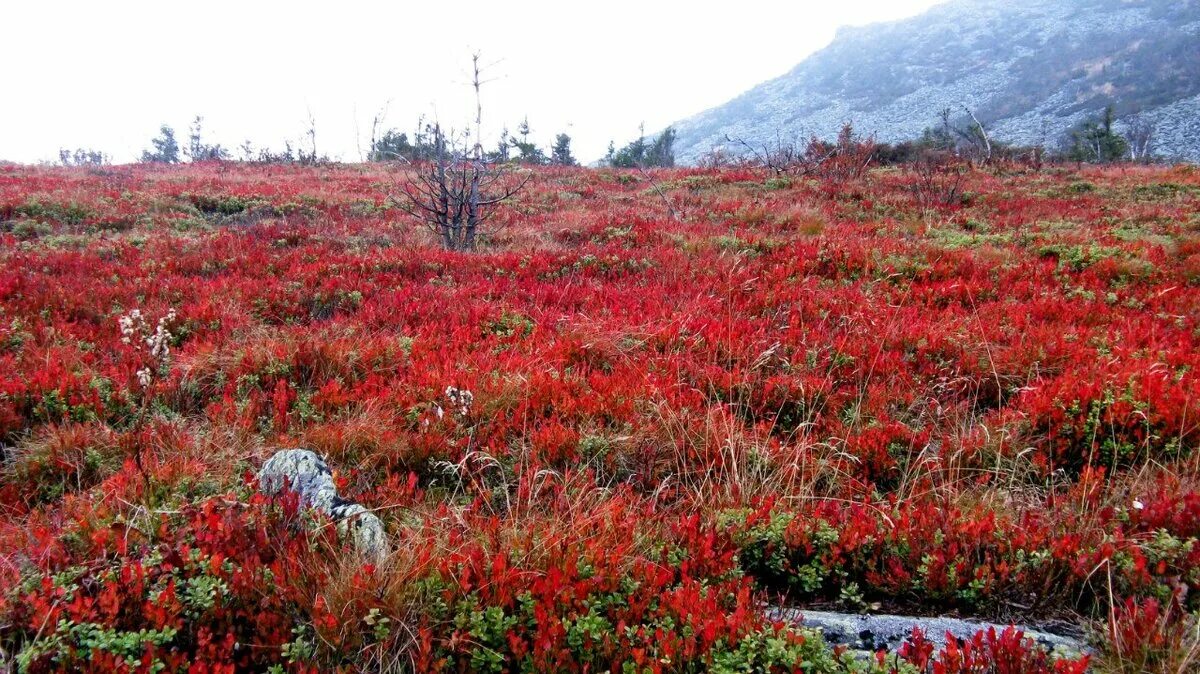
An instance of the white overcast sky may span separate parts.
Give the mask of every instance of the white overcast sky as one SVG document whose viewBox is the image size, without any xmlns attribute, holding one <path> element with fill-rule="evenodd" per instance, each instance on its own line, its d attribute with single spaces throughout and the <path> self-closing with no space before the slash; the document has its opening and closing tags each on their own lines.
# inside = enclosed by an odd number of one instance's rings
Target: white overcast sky
<svg viewBox="0 0 1200 674">
<path fill-rule="evenodd" d="M 762 81 L 780 75 L 831 40 L 837 27 L 897 19 L 922 12 L 939 0 L 821 0 L 704 2 L 606 0 L 595 2 L 478 1 L 374 2 L 346 0 L 322 3 L 260 1 L 0 0 L 0 35 L 4 46 L 0 71 L 0 159 L 27 162 L 54 159 L 60 147 L 90 147 L 109 153 L 118 162 L 134 160 L 163 122 L 174 126 L 181 140 L 192 117 L 203 115 L 208 139 L 234 148 L 244 140 L 277 148 L 302 136 L 310 111 L 316 122 L 318 151 L 349 161 L 358 160 L 374 115 L 386 105 L 388 125 L 411 131 L 421 113 L 458 125 L 469 117 L 468 67 L 472 51 L 481 50 L 492 80 L 484 89 L 484 134 L 495 134 L 504 125 L 514 128 L 527 113 L 535 140 L 547 145 L 560 130 L 572 135 L 577 156 L 587 161 L 601 156 L 610 140 L 628 141 L 643 121 L 648 132 L 723 102 Z"/>
</svg>

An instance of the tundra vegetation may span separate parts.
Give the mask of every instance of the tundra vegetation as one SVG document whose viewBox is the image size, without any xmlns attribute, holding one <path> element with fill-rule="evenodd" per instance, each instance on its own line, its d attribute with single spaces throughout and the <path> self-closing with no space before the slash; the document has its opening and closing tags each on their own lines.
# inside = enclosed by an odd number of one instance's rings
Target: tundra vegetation
<svg viewBox="0 0 1200 674">
<path fill-rule="evenodd" d="M 165 128 L 142 165 L 57 167 L 0 166 L 0 661 L 22 672 L 618 671 L 623 672 L 1194 672 L 1200 640 L 1200 173 L 1188 167 L 972 165 L 944 157 L 913 167 L 870 166 L 832 144 L 817 169 L 781 172 L 746 163 L 706 169 L 523 167 L 523 189 L 498 203 L 468 250 L 450 250 L 392 198 L 398 171 L 419 181 L 421 166 L 178 162 L 180 154 L 222 155 L 198 138 L 183 150 Z M 920 633 L 898 652 L 858 660 L 765 610 L 777 605 L 969 615 L 1000 621 L 1066 620 L 1086 626 L 1096 653 L 1075 658 L 1051 656 L 1012 629 L 936 648 Z M 380 558 L 360 558 L 321 512 L 258 491 L 254 474 L 277 448 L 308 447 L 328 460 L 338 492 L 380 517 L 392 548 Z M 567 138 L 551 153 L 555 164 L 571 164 Z"/>
</svg>

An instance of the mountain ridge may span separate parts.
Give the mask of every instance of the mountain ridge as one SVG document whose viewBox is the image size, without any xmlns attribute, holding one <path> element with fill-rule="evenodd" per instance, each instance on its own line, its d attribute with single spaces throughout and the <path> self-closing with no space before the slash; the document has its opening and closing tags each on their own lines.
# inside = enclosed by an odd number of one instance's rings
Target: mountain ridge
<svg viewBox="0 0 1200 674">
<path fill-rule="evenodd" d="M 726 136 L 762 143 L 783 136 L 831 138 L 846 121 L 888 143 L 911 139 L 936 123 L 940 109 L 973 110 L 996 139 L 1013 143 L 1054 146 L 1074 125 L 1113 104 L 1122 124 L 1137 115 L 1155 127 L 1154 151 L 1164 156 L 1200 162 L 1200 0 L 1064 0 L 1048 3 L 1031 0 L 951 0 L 907 20 L 840 28 L 832 42 L 781 76 L 755 86 L 726 103 L 677 123 L 676 153 L 682 162 L 693 162 L 712 149 L 726 145 Z"/>
</svg>

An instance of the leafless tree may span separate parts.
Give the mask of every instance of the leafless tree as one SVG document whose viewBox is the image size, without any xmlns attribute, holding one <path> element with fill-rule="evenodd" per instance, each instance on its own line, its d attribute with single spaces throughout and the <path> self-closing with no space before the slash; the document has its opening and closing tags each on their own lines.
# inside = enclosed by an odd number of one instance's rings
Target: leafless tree
<svg viewBox="0 0 1200 674">
<path fill-rule="evenodd" d="M 480 136 L 482 127 L 481 80 L 480 54 L 472 56 L 472 85 L 476 100 L 474 134 L 447 132 L 436 122 L 426 127 L 425 131 L 431 142 L 431 159 L 411 164 L 396 194 L 390 196 L 391 201 L 430 230 L 447 250 L 466 251 L 474 250 L 498 207 L 511 199 L 523 189 L 529 178 L 528 173 L 518 173 L 512 165 L 490 163 L 483 151 Z"/>
<path fill-rule="evenodd" d="M 875 161 L 878 145 L 874 135 L 863 137 L 856 135 L 852 122 L 846 122 L 841 129 L 834 144 L 830 146 L 815 140 L 811 143 L 808 152 L 820 152 L 820 148 L 827 148 L 833 153 L 819 165 L 819 176 L 834 183 L 839 183 L 858 179 L 865 175 L 871 165 Z"/>
<path fill-rule="evenodd" d="M 372 159 L 379 142 L 382 129 L 382 125 L 386 122 L 390 101 L 388 101 L 375 113 L 372 119 L 368 149 L 367 154 L 363 152 L 358 126 L 358 118 L 355 113 L 355 133 L 359 156 L 361 161 Z"/>
<path fill-rule="evenodd" d="M 1046 160 L 1046 149 L 1049 136 L 1049 121 L 1044 119 L 1041 122 L 1037 139 L 1033 146 L 1025 153 L 1024 161 L 1028 167 L 1036 171 L 1041 171 L 1045 164 Z"/>
<path fill-rule="evenodd" d="M 860 177 L 866 172 L 875 157 L 877 145 L 873 137 L 864 138 L 856 136 L 852 123 L 847 122 L 843 126 L 834 142 L 823 141 L 813 136 L 802 146 L 794 140 L 784 139 L 778 132 L 774 141 L 755 145 L 741 138 L 725 137 L 728 143 L 744 148 L 744 160 L 754 166 L 771 171 L 779 176 L 798 177 L 814 177 L 835 182 L 842 182 Z"/>
<path fill-rule="evenodd" d="M 698 167 L 703 169 L 714 170 L 722 169 L 739 164 L 739 158 L 727 149 L 723 147 L 713 147 L 713 148 L 699 157 L 697 161 Z"/>
<path fill-rule="evenodd" d="M 953 149 L 974 163 L 986 165 L 991 161 L 993 153 L 993 146 L 989 135 L 985 127 L 972 110 L 967 105 L 961 105 L 970 122 L 963 121 L 964 126 L 954 123 L 951 118 L 953 113 L 950 108 L 943 109 L 939 115 L 942 122 L 942 137 L 948 140 Z"/>
<path fill-rule="evenodd" d="M 984 165 L 992 159 L 992 143 L 984 125 L 979 120 L 971 109 L 964 105 L 963 108 L 971 119 L 972 123 L 968 130 L 968 138 L 973 140 L 973 144 L 981 150 Z"/>
<path fill-rule="evenodd" d="M 323 159 L 318 156 L 316 137 L 316 125 L 315 118 L 311 110 L 307 110 L 306 128 L 304 134 L 308 140 L 309 151 L 306 153 L 302 150 L 298 152 L 298 160 L 300 164 L 312 165 L 316 164 Z"/>
<path fill-rule="evenodd" d="M 913 174 L 912 190 L 917 203 L 924 209 L 934 209 L 958 205 L 963 202 L 966 171 L 963 161 L 950 152 L 933 150 L 927 150 L 908 166 Z"/>
<path fill-rule="evenodd" d="M 1138 115 L 1129 120 L 1126 135 L 1131 161 L 1138 162 L 1148 162 L 1153 158 L 1152 150 L 1154 125 L 1142 116 Z"/>
<path fill-rule="evenodd" d="M 744 161 L 753 166 L 771 171 L 778 176 L 803 177 L 815 173 L 824 162 L 834 155 L 835 149 L 828 147 L 824 147 L 814 138 L 803 148 L 793 139 L 785 139 L 778 131 L 774 140 L 755 145 L 741 137 L 735 138 L 726 135 L 726 143 L 743 148 L 742 156 Z"/>
</svg>

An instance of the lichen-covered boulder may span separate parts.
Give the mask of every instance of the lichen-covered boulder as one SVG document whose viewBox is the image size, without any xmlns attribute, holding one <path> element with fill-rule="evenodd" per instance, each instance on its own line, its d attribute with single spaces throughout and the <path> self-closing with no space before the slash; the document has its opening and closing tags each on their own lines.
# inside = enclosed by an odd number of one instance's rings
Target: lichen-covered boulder
<svg viewBox="0 0 1200 674">
<path fill-rule="evenodd" d="M 881 649 L 894 652 L 911 636 L 914 627 L 921 629 L 929 640 L 938 648 L 946 646 L 946 634 L 961 640 L 970 640 L 979 630 L 994 629 L 998 634 L 1004 631 L 1006 625 L 959 618 L 854 614 L 786 608 L 775 608 L 767 611 L 768 618 L 799 624 L 804 627 L 819 630 L 830 645 L 847 647 L 851 650 L 870 655 Z M 1073 657 L 1090 652 L 1080 629 L 1063 629 L 1069 627 L 1058 623 L 1055 628 L 1062 632 L 1075 632 L 1061 634 L 1048 631 L 1051 626 L 1016 626 L 1024 636 L 1051 652 L 1061 656 Z"/>
<path fill-rule="evenodd" d="M 264 493 L 271 495 L 279 493 L 286 488 L 296 493 L 302 506 L 319 509 L 329 514 L 337 497 L 336 490 L 331 471 L 325 461 L 312 451 L 301 449 L 285 449 L 277 452 L 263 464 L 258 476 L 260 490 Z"/>
<path fill-rule="evenodd" d="M 346 503 L 335 508 L 332 515 L 337 523 L 338 533 L 343 537 L 348 536 L 353 540 L 357 548 L 367 554 L 377 558 L 381 557 L 387 550 L 388 542 L 382 523 L 378 517 L 359 504 L 355 503 Z"/>
<path fill-rule="evenodd" d="M 276 494 L 286 489 L 296 493 L 302 506 L 322 511 L 336 522 L 339 535 L 350 538 L 361 553 L 374 559 L 379 559 L 387 552 L 388 542 L 383 525 L 379 518 L 361 505 L 345 500 L 338 496 L 331 471 L 325 461 L 312 451 L 303 449 L 285 449 L 277 452 L 265 462 L 258 474 L 259 490 L 266 494 Z"/>
</svg>

